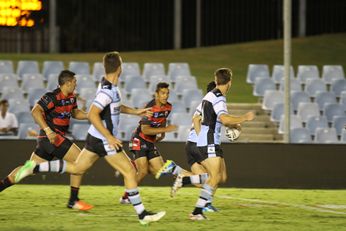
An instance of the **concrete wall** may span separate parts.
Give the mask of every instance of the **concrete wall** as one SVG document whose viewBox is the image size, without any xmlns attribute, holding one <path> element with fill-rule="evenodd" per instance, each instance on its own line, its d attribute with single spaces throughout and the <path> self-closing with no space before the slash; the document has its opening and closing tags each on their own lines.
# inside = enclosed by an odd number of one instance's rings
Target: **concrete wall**
<svg viewBox="0 0 346 231">
<path fill-rule="evenodd" d="M 346 145 L 302 145 L 239 143 L 233 144 L 225 144 L 223 147 L 229 177 L 225 187 L 245 187 L 250 188 L 254 187 L 265 188 L 346 188 Z M 1 148 L 0 169 L 0 178 L 4 177 L 14 168 L 28 159 L 36 144 L 35 141 L 1 140 L 0 143 Z M 121 177 L 115 177 L 115 171 L 106 163 L 104 159 L 100 159 L 87 173 L 84 178 L 83 184 L 91 185 L 122 185 L 123 181 Z M 173 159 L 184 168 L 188 168 L 184 151 L 184 143 L 170 143 L 166 142 L 158 145 L 160 151 L 166 159 Z M 39 174 L 28 178 L 23 183 L 52 184 L 68 184 L 68 174 Z M 170 185 L 173 181 L 171 177 L 164 177 L 158 181 L 154 180 L 152 176 L 148 176 L 141 185 Z M 76 142 L 81 147 L 83 148 L 84 142 Z"/>
</svg>

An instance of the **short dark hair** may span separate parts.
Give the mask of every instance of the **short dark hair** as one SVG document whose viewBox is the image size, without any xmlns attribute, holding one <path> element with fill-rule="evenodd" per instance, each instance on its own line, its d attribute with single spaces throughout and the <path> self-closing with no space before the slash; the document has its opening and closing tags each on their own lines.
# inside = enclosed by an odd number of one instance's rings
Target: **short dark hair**
<svg viewBox="0 0 346 231">
<path fill-rule="evenodd" d="M 63 85 L 68 81 L 72 80 L 74 78 L 75 74 L 74 72 L 67 70 L 63 70 L 59 75 L 58 79 L 58 83 L 61 87 Z"/>
<path fill-rule="evenodd" d="M 160 89 L 165 88 L 169 88 L 169 84 L 165 82 L 159 82 L 156 87 L 156 88 L 155 92 L 158 93 Z"/>
<path fill-rule="evenodd" d="M 232 80 L 232 70 L 228 68 L 220 68 L 216 70 L 214 74 L 216 78 L 216 84 L 219 85 L 224 85 L 228 83 L 228 82 Z"/>
<path fill-rule="evenodd" d="M 212 91 L 216 86 L 216 85 L 215 81 L 212 81 L 208 83 L 207 88 L 207 92 Z"/>
<path fill-rule="evenodd" d="M 8 105 L 8 100 L 7 99 L 3 99 L 0 101 L 0 105 L 3 105 L 7 103 Z"/>
<path fill-rule="evenodd" d="M 105 73 L 108 74 L 116 72 L 120 65 L 121 65 L 121 61 L 119 52 L 114 51 L 112 52 L 106 53 L 103 58 L 103 64 L 105 69 Z"/>
</svg>

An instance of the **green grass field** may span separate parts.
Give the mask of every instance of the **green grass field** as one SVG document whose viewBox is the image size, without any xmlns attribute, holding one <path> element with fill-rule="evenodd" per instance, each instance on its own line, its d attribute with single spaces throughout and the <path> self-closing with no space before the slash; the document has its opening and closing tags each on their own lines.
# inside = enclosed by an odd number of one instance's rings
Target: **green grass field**
<svg viewBox="0 0 346 231">
<path fill-rule="evenodd" d="M 242 102 L 251 103 L 258 101 L 257 97 L 252 96 L 252 86 L 245 82 L 248 64 L 254 63 L 261 64 L 269 64 L 271 69 L 274 64 L 283 64 L 283 40 L 271 40 L 219 46 L 189 49 L 139 52 L 121 52 L 124 62 L 138 62 L 142 69 L 145 62 L 161 62 L 165 64 L 166 71 L 170 62 L 189 62 L 192 73 L 197 79 L 199 85 L 204 91 L 206 84 L 211 80 L 214 70 L 220 67 L 232 67 L 234 74 L 234 78 L 232 90 L 228 95 L 228 101 L 232 103 L 238 103 Z M 307 65 L 317 65 L 322 72 L 322 66 L 326 64 L 334 64 L 343 65 L 346 70 L 346 33 L 341 34 L 333 34 L 301 38 L 296 38 L 292 40 L 292 64 L 296 70 L 298 64 Z M 104 53 L 83 53 L 61 54 L 28 54 L 0 53 L 0 59 L 7 59 L 15 61 L 15 63 L 19 60 L 35 60 L 39 61 L 41 65 L 44 60 L 60 60 L 64 61 L 66 68 L 69 61 L 86 61 L 92 64 L 95 62 L 100 62 Z"/>
<path fill-rule="evenodd" d="M 123 187 L 101 186 L 83 186 L 80 195 L 84 200 L 96 206 L 89 212 L 83 212 L 73 211 L 65 208 L 69 191 L 69 186 L 18 185 L 0 193 L 0 230 L 118 230 L 160 230 L 164 231 L 179 230 L 230 230 L 234 231 L 243 230 L 289 231 L 294 230 L 325 230 L 339 231 L 346 230 L 346 190 L 298 190 L 246 189 L 222 188 L 218 190 L 213 204 L 221 210 L 217 213 L 207 213 L 208 221 L 195 222 L 188 220 L 188 215 L 191 211 L 199 194 L 199 190 L 195 188 L 185 188 L 178 192 L 178 196 L 172 200 L 169 196 L 169 187 L 141 187 L 141 195 L 147 209 L 155 211 L 163 210 L 167 211 L 167 215 L 160 221 L 149 226 L 140 226 L 132 206 L 119 204 L 118 199 L 122 193 Z"/>
</svg>

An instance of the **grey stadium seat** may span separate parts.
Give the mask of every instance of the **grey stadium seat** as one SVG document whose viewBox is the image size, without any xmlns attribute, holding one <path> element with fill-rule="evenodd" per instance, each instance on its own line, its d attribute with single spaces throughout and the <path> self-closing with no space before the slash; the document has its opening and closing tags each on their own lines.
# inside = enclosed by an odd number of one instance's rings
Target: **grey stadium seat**
<svg viewBox="0 0 346 231">
<path fill-rule="evenodd" d="M 130 94 L 132 89 L 137 88 L 147 89 L 146 88 L 146 84 L 143 78 L 137 77 L 139 78 L 131 78 L 125 82 L 124 87 L 125 90 L 127 94 Z"/>
<path fill-rule="evenodd" d="M 324 81 L 320 79 L 308 79 L 306 82 L 305 90 L 309 95 L 311 97 L 316 97 L 316 95 L 320 92 L 326 92 L 327 90 L 326 85 Z"/>
<path fill-rule="evenodd" d="M 201 102 L 203 98 L 203 95 L 200 90 L 196 89 L 185 89 L 182 94 L 182 100 L 187 108 L 190 108 L 190 105 L 192 101 L 197 101 Z"/>
<path fill-rule="evenodd" d="M 75 61 L 71 61 L 70 63 L 69 61 L 69 65 L 68 69 L 73 72 L 77 75 L 90 75 L 90 67 L 88 62 Z"/>
<path fill-rule="evenodd" d="M 90 125 L 88 124 L 74 124 L 72 128 L 72 135 L 75 140 L 86 140 L 86 139 Z"/>
<path fill-rule="evenodd" d="M 309 118 L 306 123 L 306 127 L 309 131 L 311 135 L 314 135 L 316 131 L 317 128 L 328 128 L 328 122 L 325 116 L 313 116 Z"/>
<path fill-rule="evenodd" d="M 284 95 L 282 91 L 272 90 L 267 90 L 264 95 L 262 105 L 262 109 L 267 110 L 272 110 L 275 104 L 279 103 L 283 103 L 284 101 Z"/>
<path fill-rule="evenodd" d="M 293 91 L 302 91 L 302 87 L 300 82 L 296 79 L 291 79 L 290 82 L 290 89 L 291 93 Z M 279 90 L 281 91 L 285 91 L 285 81 L 283 78 L 280 83 Z"/>
<path fill-rule="evenodd" d="M 47 90 L 51 90 L 49 91 L 56 89 L 58 86 L 58 75 L 56 74 L 51 74 L 48 76 L 47 83 Z M 78 83 L 77 84 L 78 86 Z"/>
<path fill-rule="evenodd" d="M 17 73 L 20 78 L 22 78 L 24 74 L 38 74 L 40 73 L 38 63 L 37 61 L 30 61 L 22 60 L 18 62 L 17 70 L 16 74 Z"/>
<path fill-rule="evenodd" d="M 18 134 L 19 139 L 36 139 L 36 137 L 34 136 L 29 136 L 28 133 L 29 130 L 33 130 L 34 131 L 38 134 L 39 134 L 39 125 L 38 125 L 34 123 L 21 123 L 20 125 L 19 123 Z"/>
<path fill-rule="evenodd" d="M 198 89 L 197 83 L 192 79 L 188 78 L 187 78 L 185 82 L 183 81 L 177 82 L 175 85 L 174 90 L 178 95 L 182 95 L 183 91 L 186 90 Z"/>
<path fill-rule="evenodd" d="M 153 75 L 155 76 L 151 76 L 149 80 L 149 86 L 148 88 L 150 92 L 154 93 L 156 89 L 157 84 L 160 82 L 165 82 L 171 85 L 170 82 L 171 82 L 169 77 L 164 75 Z"/>
<path fill-rule="evenodd" d="M 77 89 L 76 87 L 77 92 L 81 92 L 79 91 L 83 88 L 96 88 L 96 84 L 95 84 L 94 80 L 91 75 L 76 75 L 77 83 Z"/>
<path fill-rule="evenodd" d="M 9 112 L 15 113 L 16 114 L 20 112 L 29 112 L 30 110 L 30 106 L 28 101 L 27 100 L 27 99 L 18 100 L 16 99 L 9 99 Z"/>
<path fill-rule="evenodd" d="M 344 109 L 342 105 L 335 103 L 337 104 L 329 104 L 325 105 L 323 112 L 326 117 L 328 121 L 328 122 L 332 122 L 334 118 L 334 116 L 346 116 L 345 110 Z"/>
<path fill-rule="evenodd" d="M 331 91 L 333 91 L 337 97 L 340 97 L 342 92 L 345 91 L 346 91 L 346 79 L 340 79 L 338 80 L 334 80 L 336 81 L 332 82 L 331 89 Z"/>
<path fill-rule="evenodd" d="M 148 82 L 150 82 L 151 77 L 157 75 L 165 75 L 165 71 L 163 63 L 145 63 L 144 65 L 143 74 L 143 78 Z"/>
<path fill-rule="evenodd" d="M 253 89 L 253 95 L 256 96 L 263 97 L 266 90 L 276 90 L 276 86 L 273 80 L 269 78 L 258 78 L 260 79 L 256 79 Z"/>
<path fill-rule="evenodd" d="M 320 111 L 323 111 L 324 107 L 328 104 L 332 104 L 337 103 L 336 96 L 333 92 L 320 92 L 316 94 L 315 102 L 319 105 Z"/>
<path fill-rule="evenodd" d="M 246 82 L 254 85 L 256 77 L 257 78 L 270 78 L 269 69 L 268 65 L 264 64 L 249 64 L 247 74 Z"/>
<path fill-rule="evenodd" d="M 270 120 L 274 122 L 280 122 L 281 118 L 284 114 L 284 103 L 278 103 L 280 104 L 275 104 L 275 105 L 271 113 L 271 115 Z M 291 111 L 290 114 L 294 114 L 294 111 L 292 105 L 290 108 Z"/>
<path fill-rule="evenodd" d="M 47 92 L 45 88 L 33 88 L 28 91 L 28 99 L 30 107 L 33 107 L 40 98 Z"/>
<path fill-rule="evenodd" d="M 94 81 L 99 82 L 101 80 L 102 76 L 106 75 L 105 74 L 105 71 L 104 66 L 102 62 L 95 62 L 93 65 L 93 70 L 92 74 Z"/>
<path fill-rule="evenodd" d="M 6 74 L 10 74 L 14 73 L 13 62 L 9 60 L 0 60 L 0 74 L 4 73 Z"/>
<path fill-rule="evenodd" d="M 184 113 L 172 113 L 171 120 L 171 124 L 173 124 L 179 126 L 191 126 L 192 122 L 192 120 L 191 116 L 187 113 L 186 112 Z"/>
<path fill-rule="evenodd" d="M 316 65 L 299 65 L 298 68 L 297 78 L 300 82 L 305 84 L 308 79 L 318 79 L 319 77 L 319 71 Z"/>
<path fill-rule="evenodd" d="M 45 79 L 48 79 L 48 76 L 51 74 L 60 74 L 61 71 L 64 70 L 64 65 L 62 61 L 44 61 L 43 64 L 43 68 L 42 73 Z"/>
<path fill-rule="evenodd" d="M 96 94 L 96 88 L 94 87 L 90 87 L 92 88 L 81 88 L 79 91 L 79 96 L 84 99 L 87 100 L 93 100 L 95 98 Z"/>
<path fill-rule="evenodd" d="M 273 68 L 272 77 L 273 81 L 277 84 L 280 84 L 283 79 L 284 79 L 284 66 L 282 65 L 274 65 Z M 290 78 L 293 79 L 294 79 L 294 70 L 292 66 L 290 68 Z"/>
<path fill-rule="evenodd" d="M 337 135 L 336 133 L 336 129 L 334 128 L 317 128 L 316 131 L 315 135 L 315 139 L 314 142 L 317 143 L 338 143 Z"/>
<path fill-rule="evenodd" d="M 146 89 L 141 89 L 135 88 L 131 90 L 131 95 L 130 100 L 132 100 L 132 105 L 136 108 L 144 108 L 148 102 L 150 102 L 153 98 L 153 97 L 152 93 L 148 92 L 150 91 Z"/>
<path fill-rule="evenodd" d="M 344 92 L 341 92 L 339 104 L 340 103 L 343 107 L 346 112 L 346 91 L 342 91 Z"/>
<path fill-rule="evenodd" d="M 186 110 L 186 105 L 182 102 L 178 102 L 180 101 L 172 103 L 172 111 L 170 116 L 174 113 L 184 113 L 188 112 Z"/>
<path fill-rule="evenodd" d="M 191 75 L 190 68 L 188 63 L 169 63 L 168 70 L 168 74 L 167 74 L 171 79 L 174 83 L 176 78 L 176 77 L 180 75 L 190 76 Z"/>
<path fill-rule="evenodd" d="M 303 102 L 307 103 L 311 102 L 309 95 L 305 92 L 299 91 L 294 91 L 292 92 L 291 93 L 291 104 L 293 108 L 294 111 L 297 111 L 299 103 Z"/>
<path fill-rule="evenodd" d="M 16 114 L 17 119 L 19 124 L 24 123 L 31 123 L 31 124 L 35 123 L 33 118 L 31 112 L 27 112 L 29 111 L 25 112 L 20 112 Z"/>
<path fill-rule="evenodd" d="M 191 124 L 190 126 L 188 125 L 186 126 L 179 126 L 178 129 L 178 140 L 182 142 L 186 142 L 190 131 L 191 129 Z"/>
<path fill-rule="evenodd" d="M 13 76 L 9 74 L 5 74 L 7 75 L 1 75 L 0 80 L 0 90 L 1 92 L 4 88 L 8 87 L 6 88 L 19 88 L 17 79 Z"/>
<path fill-rule="evenodd" d="M 340 136 L 342 134 L 342 130 L 344 130 L 346 125 L 346 115 L 344 116 L 335 116 L 333 119 L 333 127 L 335 127 L 337 134 L 338 135 Z"/>
<path fill-rule="evenodd" d="M 6 100 L 13 99 L 17 99 L 19 100 L 24 99 L 24 92 L 21 88 L 17 87 L 4 87 L 2 90 L 2 99 L 8 99 Z"/>
<path fill-rule="evenodd" d="M 346 129 L 343 129 L 342 131 L 341 138 L 340 142 L 344 144 L 346 144 Z"/>
<path fill-rule="evenodd" d="M 323 80 L 328 84 L 330 84 L 336 80 L 340 79 L 344 79 L 345 77 L 343 67 L 340 65 L 324 65 L 323 67 L 322 76 Z"/>
<path fill-rule="evenodd" d="M 308 103 L 302 102 L 298 104 L 298 108 L 297 113 L 301 118 L 303 122 L 307 122 L 308 119 L 313 116 L 320 116 L 320 111 L 317 103 Z"/>
<path fill-rule="evenodd" d="M 291 118 L 290 123 L 290 128 L 292 129 L 299 128 L 303 127 L 301 118 L 299 117 L 301 116 L 295 115 L 291 115 L 290 120 Z M 278 131 L 279 134 L 284 134 L 285 132 L 285 123 L 284 118 L 286 117 L 282 116 L 280 120 Z"/>
<path fill-rule="evenodd" d="M 129 75 L 133 75 L 140 76 L 140 71 L 139 64 L 135 62 L 126 62 L 122 63 L 122 71 L 120 79 L 121 78 L 124 76 Z"/>
<path fill-rule="evenodd" d="M 311 143 L 312 141 L 311 136 L 308 129 L 306 128 L 295 128 L 290 131 L 290 142 L 293 143 Z"/>
<path fill-rule="evenodd" d="M 23 77 L 22 85 L 21 87 L 25 92 L 29 92 L 31 90 L 29 89 L 41 88 L 45 88 L 44 84 L 44 80 L 42 75 L 40 74 L 24 74 Z"/>
</svg>

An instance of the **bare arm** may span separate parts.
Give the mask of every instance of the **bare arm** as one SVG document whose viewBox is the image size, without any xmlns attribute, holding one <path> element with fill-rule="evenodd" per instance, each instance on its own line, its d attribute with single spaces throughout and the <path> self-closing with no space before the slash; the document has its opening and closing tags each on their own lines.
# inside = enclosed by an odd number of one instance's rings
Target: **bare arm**
<svg viewBox="0 0 346 231">
<path fill-rule="evenodd" d="M 220 120 L 223 125 L 228 127 L 233 125 L 240 124 L 246 121 L 250 121 L 254 119 L 255 116 L 253 112 L 249 112 L 240 116 L 235 116 L 227 114 L 221 114 L 219 117 Z"/>
<path fill-rule="evenodd" d="M 117 149 L 120 147 L 122 147 L 121 141 L 116 138 L 111 134 L 109 130 L 105 128 L 101 120 L 100 114 L 102 110 L 94 105 L 92 105 L 89 111 L 88 116 L 89 121 L 93 124 L 93 125 L 107 140 L 110 146 L 115 146 L 113 147 Z"/>
<path fill-rule="evenodd" d="M 42 129 L 43 129 L 51 143 L 54 143 L 56 138 L 56 133 L 52 130 L 50 129 L 43 116 L 44 112 L 43 108 L 38 104 L 35 104 L 35 105 L 32 110 L 31 113 L 35 121 L 40 127 Z"/>
<path fill-rule="evenodd" d="M 84 111 L 79 109 L 73 109 L 72 112 L 72 117 L 78 120 L 87 120 L 88 118 L 87 112 Z"/>
<path fill-rule="evenodd" d="M 145 116 L 152 116 L 151 108 L 137 109 L 132 108 L 125 105 L 121 105 L 120 108 L 120 112 L 125 114 L 129 114 L 141 116 L 147 115 Z"/>
<path fill-rule="evenodd" d="M 157 127 L 159 128 L 150 127 L 150 125 L 141 125 L 141 128 L 142 132 L 146 135 L 156 135 L 161 133 L 172 132 L 177 130 L 177 126 L 175 125 L 169 125 L 165 127 Z"/>
<path fill-rule="evenodd" d="M 194 115 L 192 119 L 194 128 L 197 135 L 200 133 L 201 127 L 201 117 L 198 113 L 197 115 Z"/>
</svg>

